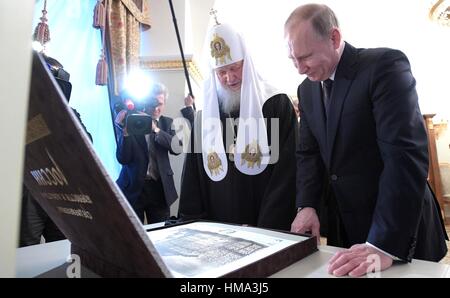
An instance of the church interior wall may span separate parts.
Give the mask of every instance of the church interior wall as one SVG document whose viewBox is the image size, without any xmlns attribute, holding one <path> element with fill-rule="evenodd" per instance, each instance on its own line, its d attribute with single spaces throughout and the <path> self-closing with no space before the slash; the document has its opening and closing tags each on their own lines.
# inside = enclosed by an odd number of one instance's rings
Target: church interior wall
<svg viewBox="0 0 450 298">
<path fill-rule="evenodd" d="M 25 134 L 29 85 L 31 65 L 30 32 L 34 5 L 33 1 L 18 2 L 14 1 L 1 1 L 0 6 L 0 39 L 7 42 L 2 45 L 0 60 L 0 84 L 2 108 L 0 110 L 0 138 L 1 142 L 0 167 L 0 186 L 1 192 L 0 199 L 0 277 L 15 277 L 15 262 L 19 228 L 20 201 L 22 189 L 23 149 L 25 142 Z M 14 24 L 14 34 L 10 33 L 10 24 Z"/>
</svg>

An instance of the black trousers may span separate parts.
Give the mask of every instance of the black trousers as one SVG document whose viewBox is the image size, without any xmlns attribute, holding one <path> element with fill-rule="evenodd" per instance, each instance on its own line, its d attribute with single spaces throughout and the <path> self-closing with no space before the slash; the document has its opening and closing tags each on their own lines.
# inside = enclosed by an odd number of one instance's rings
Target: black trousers
<svg viewBox="0 0 450 298">
<path fill-rule="evenodd" d="M 344 248 L 348 248 L 352 245 L 349 240 L 341 217 L 336 199 L 333 191 L 331 185 L 328 185 L 326 188 L 324 197 L 325 197 L 324 207 L 325 216 L 321 217 L 321 221 L 326 217 L 326 229 L 327 245 L 340 247 Z"/>
<path fill-rule="evenodd" d="M 143 224 L 146 217 L 148 224 L 155 223 L 163 221 L 168 220 L 170 215 L 170 209 L 166 202 L 165 198 L 164 191 L 161 179 L 159 179 L 156 181 L 151 179 L 149 180 L 145 180 L 144 186 L 140 196 L 133 206 L 133 208 Z"/>
<path fill-rule="evenodd" d="M 64 235 L 58 228 L 48 215 L 39 204 L 28 192 L 29 191 L 24 188 L 22 200 L 22 204 L 21 223 L 20 232 L 19 247 L 39 244 L 41 240 L 41 236 L 44 236 L 45 242 L 49 242 L 66 239 Z"/>
</svg>

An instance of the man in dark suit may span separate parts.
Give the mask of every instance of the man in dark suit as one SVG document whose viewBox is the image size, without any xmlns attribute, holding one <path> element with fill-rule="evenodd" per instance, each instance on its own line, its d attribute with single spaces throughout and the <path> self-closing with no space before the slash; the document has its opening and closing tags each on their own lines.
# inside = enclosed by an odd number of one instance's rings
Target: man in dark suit
<svg viewBox="0 0 450 298">
<path fill-rule="evenodd" d="M 184 101 L 185 103 L 185 107 L 180 110 L 181 113 L 185 119 L 189 121 L 190 127 L 190 129 L 194 129 L 193 128 L 195 117 L 196 110 L 195 107 L 195 101 L 194 97 L 189 94 L 185 97 Z"/>
<path fill-rule="evenodd" d="M 157 83 L 152 86 L 150 94 L 145 100 L 144 109 L 141 113 L 146 113 L 152 117 L 152 128 L 150 134 L 128 135 L 127 128 L 122 126 L 128 111 L 124 110 L 119 112 L 116 118 L 116 123 L 123 127 L 118 134 L 117 159 L 123 166 L 117 183 L 143 223 L 145 214 L 148 224 L 167 220 L 170 215 L 170 205 L 178 198 L 173 179 L 173 172 L 170 163 L 168 153 L 175 154 L 181 153 L 180 142 L 171 127 L 173 119 L 162 115 L 168 94 L 167 89 L 164 85 Z M 171 148 L 173 143 L 178 148 Z"/>
<path fill-rule="evenodd" d="M 391 266 L 394 260 L 409 261 L 413 258 L 438 261 L 446 254 L 445 231 L 437 202 L 427 183 L 428 160 L 427 137 L 419 107 L 415 84 L 407 57 L 400 51 L 386 48 L 368 49 L 358 49 L 343 41 L 336 17 L 331 9 L 324 5 L 309 4 L 296 8 L 287 20 L 285 26 L 285 35 L 289 48 L 290 57 L 299 73 L 307 76 L 298 89 L 301 117 L 297 158 L 297 201 L 298 213 L 290 228 L 294 232 L 303 233 L 309 231 L 319 238 L 320 223 L 316 211 L 319 207 L 322 192 L 327 191 L 328 217 L 328 244 L 350 248 L 338 253 L 330 261 L 329 274 L 359 276 L 374 269 L 383 270 Z M 369 260 L 379 260 L 378 268 Z M 324 183 L 324 174 L 328 177 Z"/>
</svg>

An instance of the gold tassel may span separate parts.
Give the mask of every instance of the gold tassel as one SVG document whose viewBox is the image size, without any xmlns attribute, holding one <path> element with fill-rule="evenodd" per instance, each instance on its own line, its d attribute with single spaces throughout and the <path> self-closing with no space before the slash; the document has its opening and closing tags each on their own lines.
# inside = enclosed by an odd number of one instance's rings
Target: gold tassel
<svg viewBox="0 0 450 298">
<path fill-rule="evenodd" d="M 49 27 L 47 23 L 48 19 L 46 18 L 47 10 L 46 12 L 46 7 L 47 1 L 44 2 L 44 7 L 42 11 L 42 17 L 40 18 L 41 22 L 39 22 L 35 29 L 33 36 L 33 40 L 37 41 L 38 42 L 43 46 L 48 42 L 50 41 L 50 36 Z"/>
<path fill-rule="evenodd" d="M 98 0 L 96 5 L 94 9 L 93 22 L 93 27 L 98 29 L 106 27 L 105 26 L 106 14 L 106 10 L 102 0 Z"/>
<path fill-rule="evenodd" d="M 33 40 L 37 41 L 42 45 L 43 45 L 50 41 L 50 36 L 48 24 L 44 23 L 45 22 L 40 22 L 35 29 L 33 37 Z"/>
<path fill-rule="evenodd" d="M 101 1 L 103 0 L 98 0 L 96 6 L 94 10 L 94 19 L 93 26 L 101 30 L 102 40 L 102 49 L 99 61 L 98 62 L 96 70 L 96 85 L 102 86 L 107 85 L 108 79 L 108 65 L 106 60 L 105 49 L 106 20 L 106 14 L 107 0 Z"/>
<path fill-rule="evenodd" d="M 106 61 L 106 58 L 102 50 L 102 54 L 98 62 L 96 70 L 96 85 L 100 85 L 102 86 L 107 84 L 108 72 L 108 65 Z"/>
</svg>

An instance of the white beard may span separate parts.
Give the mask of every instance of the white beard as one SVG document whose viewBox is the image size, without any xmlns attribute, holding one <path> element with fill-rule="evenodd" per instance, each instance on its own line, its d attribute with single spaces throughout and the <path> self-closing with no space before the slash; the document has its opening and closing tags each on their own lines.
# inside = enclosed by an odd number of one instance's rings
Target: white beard
<svg viewBox="0 0 450 298">
<path fill-rule="evenodd" d="M 240 104 L 241 96 L 240 89 L 239 91 L 235 91 L 225 88 L 219 84 L 217 87 L 217 93 L 219 104 L 221 111 L 227 114 L 238 112 L 240 108 Z"/>
</svg>

